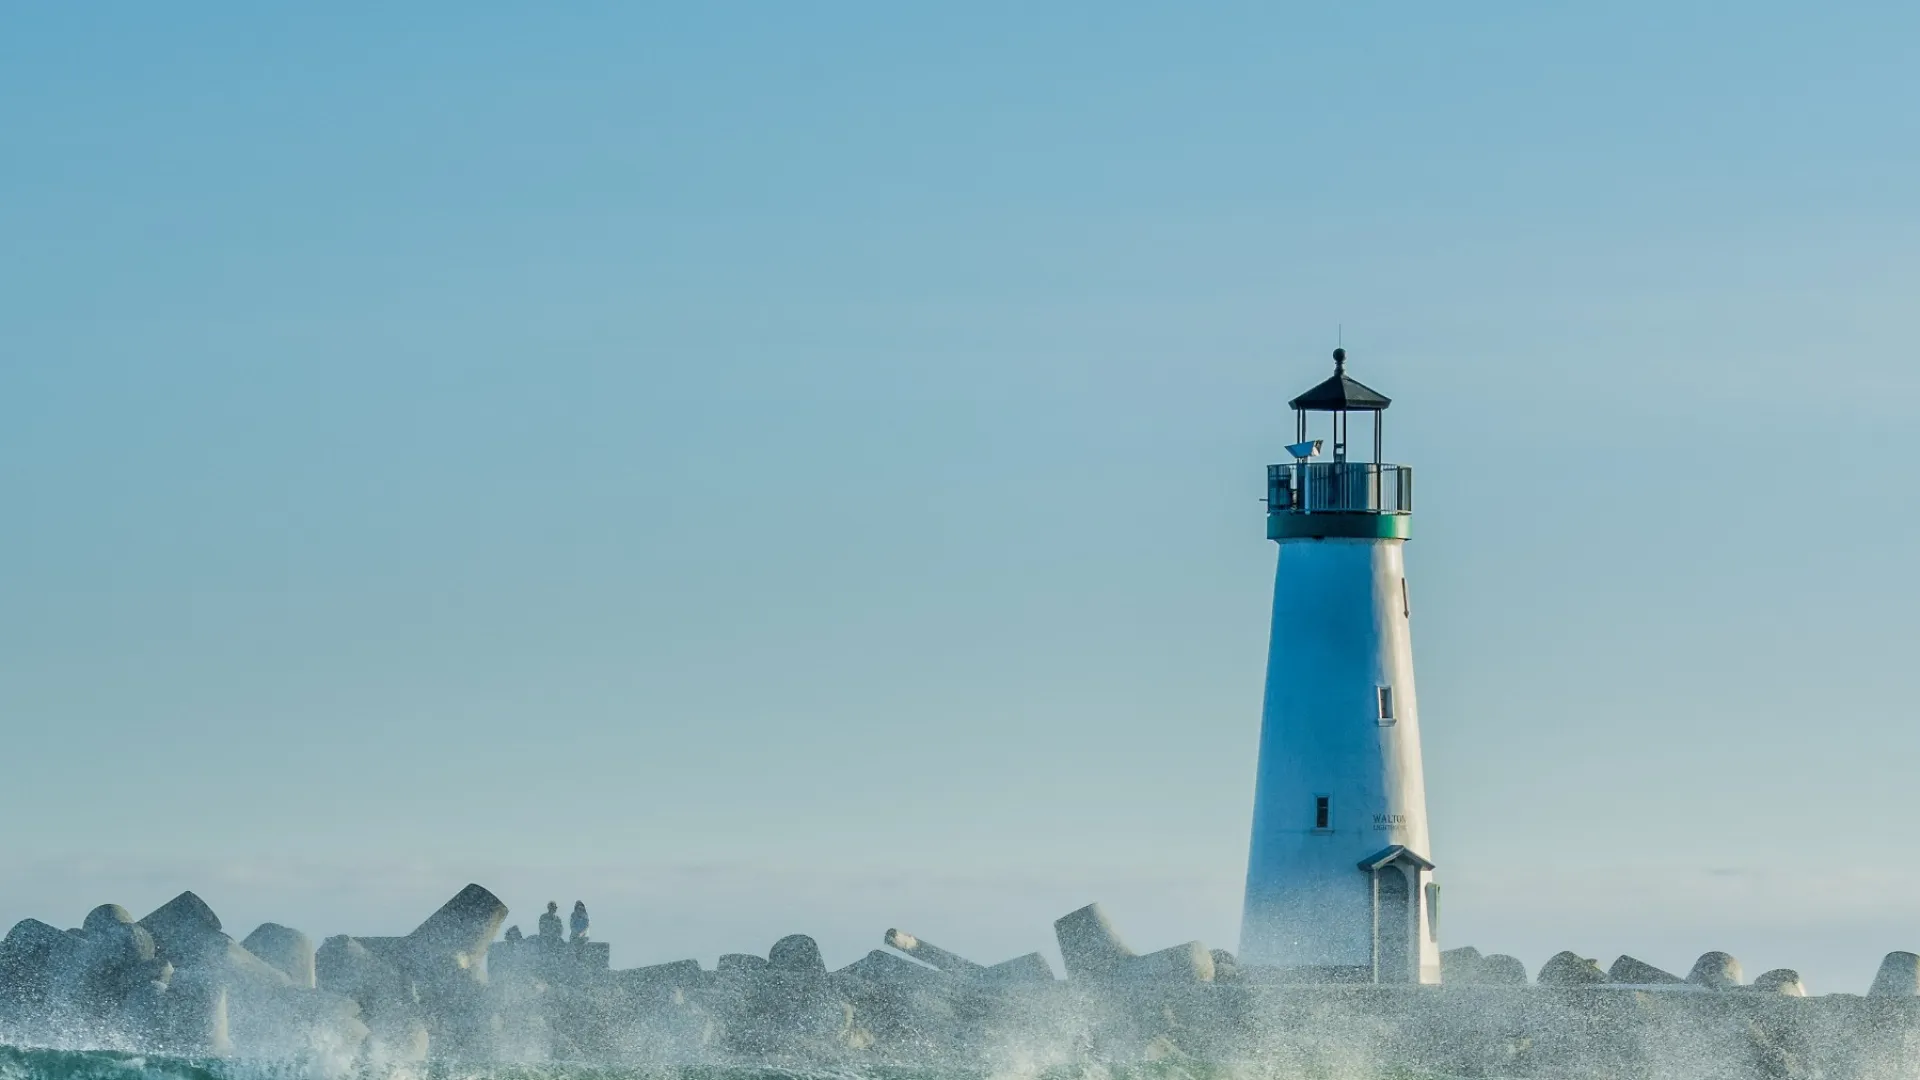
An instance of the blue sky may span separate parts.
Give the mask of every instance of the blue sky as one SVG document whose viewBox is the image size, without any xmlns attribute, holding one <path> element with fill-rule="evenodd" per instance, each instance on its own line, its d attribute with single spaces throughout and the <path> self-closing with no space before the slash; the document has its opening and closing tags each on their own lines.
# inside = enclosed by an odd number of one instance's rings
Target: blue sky
<svg viewBox="0 0 1920 1080">
<path fill-rule="evenodd" d="M 1816 989 L 1863 989 L 1881 952 L 1920 946 L 1920 873 L 1896 859 L 1920 736 L 1910 721 L 1920 213 L 1920 13 L 1906 6 L 1616 5 L 1605 11 L 1248 5 L 741 5 L 532 8 L 422 4 L 291 9 L 10 6 L 0 20 L 0 660 L 7 784 L 0 787 L 0 916 L 72 923 L 101 900 L 143 909 L 194 886 L 240 930 L 271 917 L 320 933 L 401 931 L 469 879 L 491 884 L 527 923 L 544 900 L 586 897 L 620 964 L 751 949 L 806 929 L 843 963 L 896 924 L 987 960 L 1050 945 L 1050 919 L 1097 897 L 1143 947 L 1236 937 L 1274 548 L 1262 538 L 1263 471 L 1292 431 L 1283 402 L 1323 376 L 1338 331 L 1360 377 L 1395 397 L 1387 447 L 1421 477 L 1410 573 L 1436 857 L 1448 890 L 1446 941 L 1542 959 L 1562 947 L 1682 966 L 1710 947 L 1805 972 Z"/>
</svg>

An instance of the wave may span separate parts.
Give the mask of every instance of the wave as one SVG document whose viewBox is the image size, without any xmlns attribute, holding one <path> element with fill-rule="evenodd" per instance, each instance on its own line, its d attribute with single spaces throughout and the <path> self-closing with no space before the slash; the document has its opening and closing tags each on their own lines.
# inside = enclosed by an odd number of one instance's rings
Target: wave
<svg viewBox="0 0 1920 1080">
<path fill-rule="evenodd" d="M 198 1059 L 116 1051 L 0 1046 L 0 1080 L 1424 1080 L 1428 1074 L 1398 1073 L 1326 1074 L 1248 1064 L 1231 1066 L 1165 1062 L 1122 1065 L 1092 1061 L 1056 1064 L 1042 1068 L 859 1066 L 769 1062 L 723 1065 L 540 1063 L 483 1064 L 440 1062 L 387 1066 L 356 1065 L 339 1071 L 313 1060 Z"/>
</svg>

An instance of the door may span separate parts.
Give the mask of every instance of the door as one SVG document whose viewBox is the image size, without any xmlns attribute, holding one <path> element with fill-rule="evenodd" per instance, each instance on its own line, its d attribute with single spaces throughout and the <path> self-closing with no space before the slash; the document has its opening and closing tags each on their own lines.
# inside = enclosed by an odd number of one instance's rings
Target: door
<svg viewBox="0 0 1920 1080">
<path fill-rule="evenodd" d="M 1414 923 L 1412 917 L 1411 892 L 1407 874 L 1396 862 L 1375 870 L 1376 904 L 1376 934 L 1375 949 L 1377 982 L 1384 984 L 1409 983 L 1414 981 L 1413 945 Z"/>
</svg>

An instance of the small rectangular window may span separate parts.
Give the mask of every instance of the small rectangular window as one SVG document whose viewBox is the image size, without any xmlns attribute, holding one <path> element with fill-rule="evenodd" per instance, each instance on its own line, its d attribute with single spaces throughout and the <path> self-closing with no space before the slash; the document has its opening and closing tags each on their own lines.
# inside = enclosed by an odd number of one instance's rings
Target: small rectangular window
<svg viewBox="0 0 1920 1080">
<path fill-rule="evenodd" d="M 1395 720 L 1393 690 L 1392 686 L 1381 686 L 1377 688 L 1378 694 L 1378 719 L 1381 724 L 1392 724 Z"/>
<path fill-rule="evenodd" d="M 1330 796 L 1324 795 L 1315 795 L 1314 827 L 1316 831 L 1330 831 Z"/>
<path fill-rule="evenodd" d="M 1428 882 L 1425 887 L 1427 906 L 1429 938 L 1435 942 L 1439 940 L 1440 896 L 1440 884 L 1432 882 Z"/>
<path fill-rule="evenodd" d="M 1403 612 L 1403 617 L 1410 619 L 1410 602 L 1407 584 L 1405 577 L 1403 576 L 1400 583 L 1402 596 Z"/>
</svg>

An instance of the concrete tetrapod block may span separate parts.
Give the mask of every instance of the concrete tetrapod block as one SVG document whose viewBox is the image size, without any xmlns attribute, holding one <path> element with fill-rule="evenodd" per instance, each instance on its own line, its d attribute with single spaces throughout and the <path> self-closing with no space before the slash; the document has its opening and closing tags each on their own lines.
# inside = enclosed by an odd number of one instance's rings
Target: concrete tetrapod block
<svg viewBox="0 0 1920 1080">
<path fill-rule="evenodd" d="M 846 1041 L 854 1032 L 853 1004 L 842 995 L 843 985 L 830 985 L 826 979 L 805 978 L 793 971 L 768 968 L 749 977 L 742 993 L 718 1001 L 721 1045 L 734 1052 L 790 1054 L 811 1054 L 830 1049 L 846 1048 Z"/>
<path fill-rule="evenodd" d="M 699 988 L 707 983 L 707 974 L 696 959 L 678 961 L 610 972 L 613 981 L 630 992 L 639 993 Z"/>
<path fill-rule="evenodd" d="M 1571 986 L 1603 984 L 1609 981 L 1606 973 L 1600 969 L 1594 960 L 1580 957 L 1571 951 L 1563 951 L 1550 958 L 1541 969 L 1536 979 L 1537 984 L 1544 986 Z"/>
<path fill-rule="evenodd" d="M 1911 952 L 1893 951 L 1884 957 L 1869 991 L 1869 996 L 1880 997 L 1907 997 L 1920 996 L 1920 955 Z"/>
<path fill-rule="evenodd" d="M 1478 967 L 1478 980 L 1482 985 L 1521 986 L 1527 985 L 1528 979 L 1525 964 L 1516 957 L 1504 954 L 1490 954 L 1482 958 Z"/>
<path fill-rule="evenodd" d="M 767 958 L 751 954 L 730 953 L 718 956 L 715 972 L 722 975 L 736 975 L 767 969 L 769 963 Z"/>
<path fill-rule="evenodd" d="M 96 908 L 84 919 L 82 931 L 88 951 L 96 955 L 94 963 L 117 967 L 152 960 L 156 954 L 155 941 L 149 932 L 133 921 L 124 908 L 116 904 L 106 904 Z"/>
<path fill-rule="evenodd" d="M 291 975 L 259 958 L 237 942 L 230 942 L 218 953 L 204 953 L 192 964 L 178 967 L 171 987 L 211 987 L 222 991 L 230 1041 L 238 1054 L 257 1056 L 289 1052 L 311 1033 L 333 1047 L 357 1047 L 367 1034 L 358 1018 L 359 1006 L 344 996 L 324 993 L 310 987 L 296 986 Z"/>
<path fill-rule="evenodd" d="M 140 1046 L 161 1049 L 164 1043 L 161 1018 L 165 1008 L 165 996 L 170 989 L 171 968 L 168 964 L 166 971 L 167 981 L 153 981 L 134 987 L 123 997 L 118 1010 L 118 1026 Z"/>
<path fill-rule="evenodd" d="M 1797 971 L 1782 968 L 1769 970 L 1757 977 L 1747 989 L 1794 997 L 1806 997 L 1807 993 L 1803 982 Z"/>
<path fill-rule="evenodd" d="M 83 938 L 34 919 L 25 919 L 16 924 L 0 943 L 0 1013 L 17 1013 L 46 1006 L 53 990 L 56 973 L 76 964 L 78 955 L 85 947 Z"/>
<path fill-rule="evenodd" d="M 227 987 L 191 978 L 176 978 L 159 997 L 159 1008 L 153 1022 L 161 1044 L 176 1053 L 212 1054 L 232 1053 L 232 1042 L 227 1033 Z"/>
<path fill-rule="evenodd" d="M 274 923 L 264 923 L 247 936 L 241 944 L 246 951 L 285 974 L 296 987 L 312 988 L 316 986 L 315 963 L 315 949 L 310 939 L 300 931 Z"/>
<path fill-rule="evenodd" d="M 817 943 L 809 935 L 793 934 L 782 938 L 773 945 L 768 956 L 768 969 L 781 971 L 825 974 L 826 967 Z"/>
<path fill-rule="evenodd" d="M 178 968 L 190 967 L 204 957 L 224 952 L 232 939 L 223 932 L 220 918 L 194 893 L 187 890 L 139 920 L 153 936 L 159 956 L 172 962 Z"/>
<path fill-rule="evenodd" d="M 1214 981 L 1218 983 L 1240 982 L 1244 980 L 1246 973 L 1239 964 L 1236 956 L 1229 950 L 1216 948 L 1209 951 L 1214 963 Z"/>
<path fill-rule="evenodd" d="M 508 907 L 481 885 L 469 883 L 404 938 L 382 946 L 366 940 L 361 945 L 376 955 L 382 953 L 410 979 L 434 1053 L 452 1056 L 483 1055 L 491 1037 L 491 1005 L 486 992 L 486 953 L 508 915 Z M 411 1037 L 369 1022 L 376 1038 L 388 1041 Z"/>
<path fill-rule="evenodd" d="M 74 1012 L 70 1019 L 87 1018 L 94 1022 L 112 1025 L 127 998 L 142 987 L 156 984 L 164 987 L 172 978 L 172 968 L 164 960 L 152 959 L 123 962 L 115 957 L 90 950 L 84 953 L 82 967 L 69 969 L 59 992 L 60 1004 Z"/>
<path fill-rule="evenodd" d="M 235 945 L 229 964 L 206 964 L 179 977 L 219 986 L 226 992 L 230 1037 L 236 1053 L 252 1057 L 274 1057 L 298 1052 L 301 1047 L 313 1045 L 325 1046 L 346 1054 L 366 1040 L 370 1031 L 361 1018 L 362 1009 L 355 999 L 315 989 L 294 986 L 289 976 Z"/>
<path fill-rule="evenodd" d="M 1742 968 L 1737 959 L 1724 952 L 1713 951 L 1700 955 L 1686 979 L 1687 983 L 1713 989 L 1728 989 L 1740 986 L 1743 980 Z"/>
<path fill-rule="evenodd" d="M 393 1062 L 425 1060 L 431 1039 L 421 1017 L 422 1007 L 412 980 L 393 963 L 367 949 L 360 941 L 344 934 L 325 939 L 315 954 L 316 983 L 321 990 L 349 998 L 359 1005 L 369 1032 L 368 1051 L 380 1061 Z"/>
<path fill-rule="evenodd" d="M 108 903 L 99 905 L 88 913 L 83 920 L 81 928 L 83 932 L 91 934 L 115 931 L 131 925 L 135 922 L 125 908 L 118 904 Z"/>
<path fill-rule="evenodd" d="M 400 1015 L 411 1017 L 418 1013 L 418 998 L 411 981 L 398 967 L 368 950 L 359 941 L 344 935 L 327 938 L 316 952 L 316 983 L 320 989 L 355 999 L 369 1017 Z"/>
<path fill-rule="evenodd" d="M 1681 984 L 1685 981 L 1677 976 L 1623 953 L 1608 970 L 1610 981 L 1614 983 L 1638 985 L 1666 985 Z"/>
<path fill-rule="evenodd" d="M 489 945 L 498 934 L 508 914 L 507 906 L 481 885 L 470 883 L 405 938 L 403 948 L 410 964 L 438 971 L 456 970 L 468 973 L 473 979 L 484 980 L 484 960 Z"/>
<path fill-rule="evenodd" d="M 133 983 L 123 994 L 116 1009 L 118 1026 L 142 1046 L 153 1045 L 159 1040 L 155 1025 L 164 1005 L 160 998 L 170 989 L 174 970 L 171 964 L 163 960 L 155 959 L 142 965 L 145 981 Z"/>
<path fill-rule="evenodd" d="M 217 953 L 205 955 L 198 963 L 180 969 L 186 971 L 205 972 L 225 986 L 241 991 L 254 990 L 273 992 L 294 987 L 293 979 L 286 973 L 256 956 L 236 942 L 229 941 L 226 948 Z"/>
<path fill-rule="evenodd" d="M 1122 977 L 1159 983 L 1213 982 L 1215 973 L 1212 954 L 1202 942 L 1194 941 L 1127 960 L 1121 969 Z"/>
<path fill-rule="evenodd" d="M 1056 981 L 1050 965 L 1041 953 L 1033 952 L 988 967 L 982 974 L 984 981 L 1006 983 L 1051 983 Z"/>
<path fill-rule="evenodd" d="M 1440 952 L 1441 980 L 1442 985 L 1472 985 L 1478 981 L 1479 968 L 1482 958 L 1480 952 L 1472 946 L 1457 948 Z"/>
<path fill-rule="evenodd" d="M 67 956 L 65 965 L 54 973 L 53 995 L 63 1006 L 96 1023 L 110 1020 L 119 1010 L 120 1004 L 133 989 L 153 979 L 155 948 L 153 937 L 118 905 L 100 905 L 88 914 L 79 933 L 82 948 Z"/>
<path fill-rule="evenodd" d="M 129 999 L 129 1019 L 154 1049 L 185 1056 L 224 1055 L 232 1051 L 229 1029 L 227 990 L 208 980 L 187 977 L 173 980 L 164 990 L 147 990 Z"/>
<path fill-rule="evenodd" d="M 889 929 L 884 936 L 885 944 L 906 954 L 914 959 L 950 974 L 966 978 L 979 977 L 985 970 L 984 966 L 959 956 L 898 929 Z"/>
<path fill-rule="evenodd" d="M 173 964 L 157 957 L 140 965 L 142 975 L 146 980 L 146 987 L 161 990 L 168 989 L 175 971 Z"/>
<path fill-rule="evenodd" d="M 897 982 L 920 983 L 952 977 L 945 972 L 885 950 L 874 949 L 859 960 L 834 972 L 834 976 L 846 976 L 878 982 Z"/>
<path fill-rule="evenodd" d="M 1127 961 L 1137 956 L 1121 939 L 1109 918 L 1097 902 L 1058 918 L 1053 925 L 1069 978 L 1106 979 L 1117 977 Z"/>
</svg>

